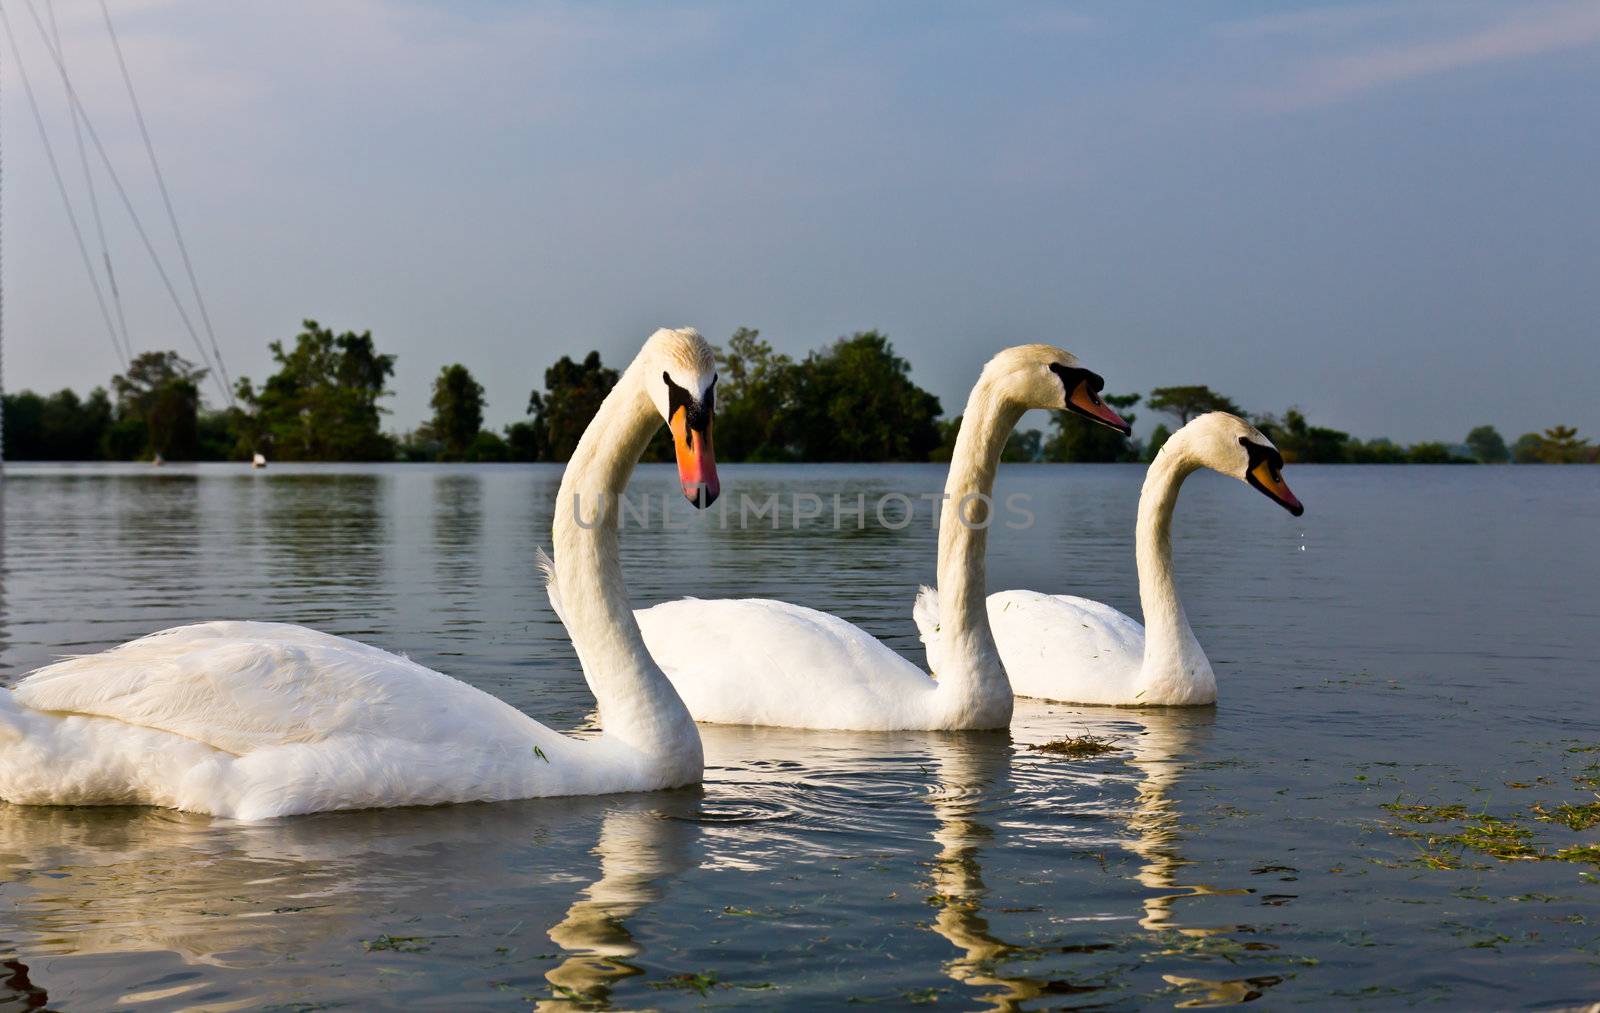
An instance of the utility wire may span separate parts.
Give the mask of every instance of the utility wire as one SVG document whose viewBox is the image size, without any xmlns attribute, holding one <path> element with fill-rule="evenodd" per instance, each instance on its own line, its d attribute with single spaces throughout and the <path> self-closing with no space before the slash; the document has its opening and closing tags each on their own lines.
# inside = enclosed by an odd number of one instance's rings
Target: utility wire
<svg viewBox="0 0 1600 1013">
<path fill-rule="evenodd" d="M 70 108 L 71 112 L 75 145 L 91 209 L 107 282 L 125 354 L 131 360 L 133 354 L 125 313 L 110 254 L 96 188 L 89 164 L 81 123 L 75 108 Z M 54 0 L 44 0 L 56 51 L 61 54 L 63 70 L 63 86 L 66 87 L 68 79 L 65 72 L 65 53 L 56 16 Z"/>
<path fill-rule="evenodd" d="M 68 217 L 76 243 L 110 339 L 124 370 L 130 363 L 119 341 L 96 273 L 59 167 L 54 151 L 17 43 L 16 35 L 3 4 L 0 2 L 0 24 L 4 25 L 15 64 L 47 157 L 47 161 Z"/>
<path fill-rule="evenodd" d="M 110 178 L 123 205 L 134 225 L 136 231 L 201 358 L 203 364 L 211 368 L 211 359 L 161 260 L 125 188 L 93 123 L 76 92 L 69 82 L 68 89 L 69 98 L 81 117 L 85 129 Z M 51 46 L 36 7 L 31 0 L 24 0 L 53 60 L 59 64 L 59 56 Z M 232 404 L 232 392 L 228 390 L 218 371 L 213 369 L 212 373 L 228 402 Z M 3 9 L 0 5 L 0 18 L 4 18 Z M 13 35 L 12 44 L 15 53 L 15 40 Z"/>
<path fill-rule="evenodd" d="M 233 404 L 232 384 L 225 367 L 209 315 L 174 208 L 123 53 L 106 1 L 100 0 L 102 14 L 133 109 L 146 152 L 150 162 L 195 300 L 221 376 L 230 406 Z"/>
</svg>

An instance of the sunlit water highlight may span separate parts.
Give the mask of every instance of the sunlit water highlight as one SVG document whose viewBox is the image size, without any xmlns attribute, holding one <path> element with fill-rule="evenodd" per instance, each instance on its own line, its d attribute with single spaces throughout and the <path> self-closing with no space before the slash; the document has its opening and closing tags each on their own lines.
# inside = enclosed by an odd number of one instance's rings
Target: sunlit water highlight
<svg viewBox="0 0 1600 1013">
<path fill-rule="evenodd" d="M 1202 474 L 1185 488 L 1176 523 L 1177 565 L 1189 615 L 1219 674 L 1217 709 L 1140 711 L 1024 705 L 1010 734 L 860 734 L 707 727 L 704 788 L 648 795 L 321 815 L 245 827 L 164 811 L 0 808 L 0 989 L 11 1008 L 312 1008 L 384 1004 L 446 1008 L 841 1004 L 845 1000 L 1006 1008 L 1205 1006 L 1251 1001 L 1387 1006 L 1424 1000 L 1476 1007 L 1576 1004 L 1600 995 L 1600 863 L 1504 860 L 1419 840 L 1385 803 L 1455 804 L 1528 822 L 1541 853 L 1600 841 L 1600 831 L 1530 820 L 1530 805 L 1593 802 L 1600 766 L 1596 660 L 1600 655 L 1600 468 L 1297 468 L 1288 475 L 1309 511 L 1295 520 L 1241 484 Z M 95 650 L 167 625 L 219 617 L 294 621 L 373 642 L 471 682 L 559 728 L 583 726 L 592 708 L 570 648 L 535 579 L 558 468 L 134 468 L 22 466 L 5 478 L 0 673 L 8 681 L 59 654 Z M 639 604 L 679 595 L 782 597 L 848 616 L 921 662 L 909 611 L 916 584 L 933 576 L 933 537 L 925 518 L 903 531 L 832 529 L 831 515 L 801 530 L 724 530 L 680 504 L 676 529 L 625 532 L 624 565 Z M 991 537 L 991 586 L 1076 591 L 1137 614 L 1130 530 L 1142 472 L 1134 467 L 1003 468 L 998 494 L 1028 493 L 1038 523 Z M 942 485 L 938 467 L 726 467 L 728 491 L 919 495 Z M 1070 761 L 1028 747 L 1083 732 L 1115 739 L 1117 752 Z M 674 484 L 668 468 L 642 468 L 635 487 L 658 495 Z"/>
</svg>

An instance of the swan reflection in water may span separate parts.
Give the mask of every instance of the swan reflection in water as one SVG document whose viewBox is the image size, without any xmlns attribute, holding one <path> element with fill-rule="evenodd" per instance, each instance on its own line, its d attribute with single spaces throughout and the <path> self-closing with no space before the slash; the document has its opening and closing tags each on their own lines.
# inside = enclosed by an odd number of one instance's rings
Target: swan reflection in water
<svg viewBox="0 0 1600 1013">
<path fill-rule="evenodd" d="M 1141 860 L 1136 879 L 1152 892 L 1143 899 L 1139 927 L 1155 934 L 1170 933 L 1193 940 L 1239 932 L 1237 925 L 1199 926 L 1181 919 L 1183 900 L 1199 897 L 1245 895 L 1247 890 L 1186 881 L 1182 870 L 1193 863 L 1181 855 L 1183 817 L 1174 796 L 1195 752 L 1209 737 L 1215 714 L 1210 708 L 1160 708 L 1146 709 L 1076 708 L 1020 697 L 1012 731 L 1019 751 L 1063 737 L 1063 724 L 1067 735 L 1093 735 L 1127 749 L 1126 764 L 1135 773 L 1133 802 L 1123 814 L 1128 832 L 1117 836 L 1116 845 Z M 1207 978 L 1162 974 L 1162 979 L 1188 996 L 1175 1004 L 1180 1008 L 1219 1007 L 1251 1001 L 1284 979 L 1274 975 L 1233 978 Z"/>
<path fill-rule="evenodd" d="M 472 992 L 497 983 L 547 1008 L 610 1005 L 619 986 L 677 958 L 643 950 L 664 923 L 653 910 L 690 869 L 747 877 L 811 861 L 859 856 L 861 836 L 833 832 L 843 825 L 896 845 L 910 863 L 921 856 L 932 916 L 913 915 L 951 949 L 933 954 L 939 969 L 967 998 L 1002 1011 L 1091 1000 L 1108 982 L 1013 972 L 1037 967 L 1038 948 L 1003 936 L 1008 912 L 994 908 L 983 866 L 1020 846 L 1135 855 L 1145 896 L 1129 911 L 1057 911 L 1095 934 L 1052 952 L 1112 951 L 1128 922 L 1155 936 L 1158 956 L 1172 945 L 1166 937 L 1197 938 L 1235 928 L 1196 926 L 1183 917 L 1183 900 L 1226 892 L 1188 881 L 1175 791 L 1211 720 L 1210 712 L 1079 709 L 1021 701 L 1012 733 L 838 733 L 704 726 L 709 787 L 666 793 L 331 814 L 243 826 L 165 811 L 6 807 L 0 820 L 0 891 L 12 905 L 0 933 L 17 951 L 5 974 L 17 1001 L 72 1006 L 204 1003 L 208 1008 L 301 998 L 335 1001 L 397 986 L 380 968 L 353 958 L 364 949 L 467 948 L 496 967 L 423 965 L 440 976 L 399 986 Z M 1183 994 L 1179 1005 L 1223 1005 L 1255 998 L 1275 980 L 1161 976 Z M 1085 732 L 1116 740 L 1126 754 L 1088 763 L 1059 760 L 1027 747 Z M 94 960 L 122 954 L 120 971 Z"/>
<path fill-rule="evenodd" d="M 1079 708 L 1019 698 L 1011 732 L 921 733 L 854 733 L 703 726 L 711 800 L 741 794 L 755 802 L 767 796 L 760 789 L 786 783 L 793 799 L 801 787 L 846 790 L 856 775 L 892 784 L 899 773 L 883 766 L 891 758 L 915 757 L 922 762 L 921 776 L 902 785 L 932 811 L 934 852 L 925 886 L 936 912 L 929 927 L 957 951 L 940 964 L 944 974 L 992 1009 L 1009 1010 L 1058 1004 L 1107 987 L 1102 983 L 1008 972 L 1038 956 L 1036 947 L 1003 938 L 993 925 L 983 867 L 986 850 L 1027 843 L 1092 853 L 1123 849 L 1139 860 L 1136 878 L 1149 892 L 1127 917 L 1165 948 L 1167 932 L 1191 939 L 1232 932 L 1237 926 L 1198 926 L 1181 919 L 1183 899 L 1245 892 L 1185 881 L 1180 812 L 1173 794 L 1193 756 L 1210 733 L 1212 710 Z M 1257 999 L 1277 978 L 1211 979 L 1164 974 L 1161 979 L 1184 994 L 1179 1006 L 1220 1006 Z M 1031 751 L 1029 747 L 1084 733 L 1112 740 L 1125 752 L 1102 762 L 1074 763 Z M 897 811 L 874 804 L 865 811 L 819 814 L 840 821 L 870 822 L 881 834 L 895 833 Z M 739 854 L 752 867 L 775 867 L 777 844 L 759 858 L 746 839 Z M 1113 950 L 1114 931 L 1100 940 L 1054 948 L 1060 953 Z M 715 861 L 724 844 L 714 831 L 703 840 L 710 859 Z M 794 832 L 788 823 L 771 828 L 774 839 Z M 1085 918 L 1099 924 L 1105 914 Z"/>
<path fill-rule="evenodd" d="M 694 822 L 665 812 L 614 810 L 606 814 L 595 850 L 600 862 L 600 877 L 584 889 L 562 919 L 549 929 L 548 936 L 568 956 L 544 975 L 556 999 L 542 1001 L 537 1008 L 571 1009 L 573 1001 L 590 1008 L 607 1006 L 616 983 L 644 972 L 635 961 L 644 950 L 628 927 L 628 920 L 663 898 L 670 880 L 695 864 L 693 840 L 698 831 Z"/>
<path fill-rule="evenodd" d="M 1183 922 L 1180 903 L 1187 898 L 1247 892 L 1185 881 L 1180 814 L 1174 793 L 1195 750 L 1209 733 L 1211 711 L 1080 709 L 1020 698 L 1010 737 L 965 736 L 933 741 L 938 780 L 929 799 L 939 823 L 933 837 L 940 848 L 932 866 L 931 885 L 938 913 L 932 927 L 960 952 L 943 966 L 950 979 L 979 991 L 976 997 L 998 1010 L 1012 1010 L 1102 990 L 1104 984 L 1005 973 L 1004 968 L 1030 949 L 997 936 L 985 912 L 989 888 L 983 880 L 982 854 L 1006 833 L 1060 837 L 1064 828 L 1059 820 L 1029 826 L 1029 809 L 1050 805 L 1061 789 L 1048 786 L 1051 778 L 1091 783 L 1131 777 L 1132 803 L 1111 813 L 1110 823 L 1090 821 L 1069 831 L 1076 848 L 1121 848 L 1139 859 L 1137 881 L 1151 891 L 1143 900 L 1138 925 L 1146 931 L 1198 938 L 1235 931 L 1235 926 L 1203 927 Z M 1256 999 L 1280 978 L 1213 979 L 1164 974 L 1161 979 L 1185 993 L 1178 1007 L 1224 1006 Z M 1126 749 L 1125 765 L 1090 764 L 1078 766 L 1039 754 L 1029 755 L 1031 747 L 1071 735 L 1095 735 Z M 1091 943 L 1060 948 L 1083 952 L 1112 948 L 1109 943 Z M 1091 826 L 1107 828 L 1099 840 Z"/>
<path fill-rule="evenodd" d="M 662 896 L 672 876 L 692 865 L 699 791 L 324 814 L 249 825 L 155 809 L 0 807 L 0 890 L 9 908 L 0 924 L 0 957 L 10 958 L 0 979 L 10 1003 L 33 1009 L 141 1005 L 241 1008 L 284 1000 L 352 1001 L 380 993 L 394 999 L 396 984 L 448 995 L 451 988 L 512 988 L 605 1004 L 614 983 L 639 972 L 625 920 Z M 412 980 L 380 958 L 447 948 L 455 937 L 467 938 L 479 965 L 447 969 L 452 979 Z M 598 840 L 599 879 L 573 893 L 592 866 L 582 842 Z M 566 958 L 540 977 L 553 958 L 544 928 Z"/>
</svg>

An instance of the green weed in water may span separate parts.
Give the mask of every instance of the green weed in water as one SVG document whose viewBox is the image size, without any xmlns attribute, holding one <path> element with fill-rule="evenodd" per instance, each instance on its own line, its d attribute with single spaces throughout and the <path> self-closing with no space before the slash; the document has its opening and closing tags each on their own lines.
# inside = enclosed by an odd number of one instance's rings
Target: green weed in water
<svg viewBox="0 0 1600 1013">
<path fill-rule="evenodd" d="M 1540 802 L 1530 807 L 1540 821 L 1560 823 L 1575 831 L 1587 830 L 1600 824 L 1600 801 L 1583 805 L 1561 804 L 1547 810 Z"/>
<path fill-rule="evenodd" d="M 366 940 L 361 944 L 367 952 L 390 951 L 404 953 L 418 953 L 425 952 L 430 948 L 431 944 L 427 937 L 413 936 L 396 936 L 385 934 L 371 940 Z"/>
<path fill-rule="evenodd" d="M 1559 850 L 1552 857 L 1556 859 L 1570 862 L 1600 864 L 1600 845 L 1590 844 L 1571 847 Z"/>
<path fill-rule="evenodd" d="M 1456 824 L 1460 827 L 1453 833 L 1441 829 L 1418 830 L 1403 826 L 1389 826 L 1391 836 L 1421 841 L 1423 848 L 1409 864 L 1431 869 L 1450 870 L 1462 868 L 1464 854 L 1480 855 L 1502 861 L 1563 861 L 1600 864 L 1600 845 L 1587 844 L 1549 850 L 1536 843 L 1533 829 L 1526 823 L 1554 823 L 1580 832 L 1600 824 L 1600 802 L 1577 805 L 1564 803 L 1549 808 L 1540 802 L 1529 807 L 1532 818 L 1518 815 L 1502 818 L 1483 812 L 1470 812 L 1464 804 L 1434 805 L 1396 802 L 1383 806 L 1401 820 L 1411 825 Z"/>
<path fill-rule="evenodd" d="M 712 989 L 722 984 L 714 972 L 709 971 L 701 973 L 688 973 L 675 975 L 663 981 L 652 982 L 650 987 L 659 990 L 673 989 L 696 992 L 703 997 L 709 995 Z"/>
<path fill-rule="evenodd" d="M 1030 750 L 1076 759 L 1094 757 L 1117 751 L 1117 746 L 1110 740 L 1086 734 L 1081 736 L 1067 738 L 1031 746 Z"/>
<path fill-rule="evenodd" d="M 1427 824 L 1465 819 L 1468 815 L 1466 807 L 1462 805 L 1436 806 L 1421 804 L 1405 804 L 1397 803 L 1384 804 L 1384 808 L 1394 813 L 1401 819 L 1412 823 Z"/>
</svg>

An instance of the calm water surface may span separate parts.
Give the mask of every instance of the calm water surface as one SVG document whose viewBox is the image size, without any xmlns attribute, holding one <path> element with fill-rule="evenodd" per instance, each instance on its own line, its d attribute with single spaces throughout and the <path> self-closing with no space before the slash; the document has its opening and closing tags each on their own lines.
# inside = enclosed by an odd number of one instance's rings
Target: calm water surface
<svg viewBox="0 0 1600 1013">
<path fill-rule="evenodd" d="M 956 1009 L 1263 1005 L 1553 1007 L 1600 999 L 1600 847 L 1600 826 L 1572 829 L 1599 788 L 1600 468 L 1293 468 L 1288 476 L 1309 512 L 1295 520 L 1240 483 L 1200 474 L 1185 487 L 1176 524 L 1177 564 L 1188 613 L 1217 670 L 1223 700 L 1213 709 L 1143 711 L 1022 705 L 1011 733 L 874 734 L 704 728 L 708 768 L 704 788 L 647 795 L 320 815 L 245 826 L 160 810 L 0 808 L 0 1002 L 8 1008 L 663 1007 L 936 1003 Z M 12 467 L 4 481 L 0 676 L 9 682 L 59 654 L 96 650 L 168 625 L 221 617 L 300 622 L 406 653 L 564 729 L 588 722 L 592 701 L 535 576 L 560 470 L 552 467 L 291 469 Z M 909 610 L 916 584 L 932 579 L 934 539 L 925 518 L 905 529 L 726 530 L 677 501 L 674 524 L 624 533 L 625 568 L 637 603 L 679 596 L 779 596 L 849 617 L 922 662 Z M 1031 495 L 1036 525 L 991 538 L 991 586 L 1083 593 L 1138 615 L 1130 530 L 1142 471 L 1130 466 L 1006 468 L 998 492 Z M 920 494 L 943 484 L 938 467 L 726 467 L 729 493 Z M 1066 761 L 1028 746 L 1084 731 L 1116 740 L 1114 754 Z M 671 495 L 671 469 L 645 467 L 635 489 Z"/>
</svg>

